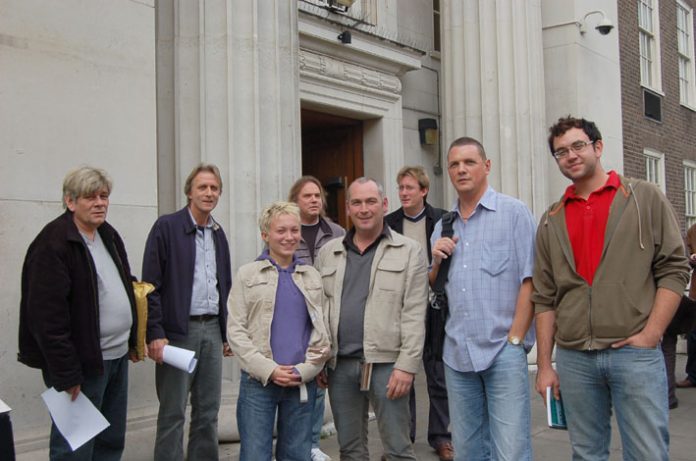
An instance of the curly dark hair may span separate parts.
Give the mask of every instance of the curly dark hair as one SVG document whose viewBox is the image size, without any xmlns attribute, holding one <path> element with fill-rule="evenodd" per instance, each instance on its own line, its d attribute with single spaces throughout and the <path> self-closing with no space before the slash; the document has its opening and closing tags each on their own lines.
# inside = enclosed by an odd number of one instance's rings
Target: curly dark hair
<svg viewBox="0 0 696 461">
<path fill-rule="evenodd" d="M 576 118 L 569 115 L 568 116 L 559 118 L 555 124 L 549 128 L 548 144 L 552 155 L 555 150 L 553 143 L 554 139 L 561 136 L 570 129 L 575 128 L 582 129 L 586 134 L 592 143 L 603 138 L 594 122 L 581 118 Z"/>
</svg>

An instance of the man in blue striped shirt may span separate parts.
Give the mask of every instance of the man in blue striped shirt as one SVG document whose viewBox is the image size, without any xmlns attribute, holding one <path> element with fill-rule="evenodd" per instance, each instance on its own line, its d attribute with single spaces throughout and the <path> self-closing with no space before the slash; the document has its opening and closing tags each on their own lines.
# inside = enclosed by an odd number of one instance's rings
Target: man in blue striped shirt
<svg viewBox="0 0 696 461">
<path fill-rule="evenodd" d="M 527 206 L 517 199 L 498 193 L 489 186 L 490 161 L 486 156 L 483 146 L 475 139 L 465 137 L 454 140 L 448 152 L 448 173 L 459 198 L 452 209 L 456 216 L 453 238 L 441 237 L 442 223 L 438 222 L 431 238 L 433 260 L 429 281 L 434 282 L 443 259 L 451 258 L 446 289 L 449 305 L 443 356 L 451 419 L 453 441 L 457 460 L 531 460 L 530 415 L 530 397 L 526 355 L 533 345 L 533 309 L 531 301 L 535 222 Z"/>
</svg>

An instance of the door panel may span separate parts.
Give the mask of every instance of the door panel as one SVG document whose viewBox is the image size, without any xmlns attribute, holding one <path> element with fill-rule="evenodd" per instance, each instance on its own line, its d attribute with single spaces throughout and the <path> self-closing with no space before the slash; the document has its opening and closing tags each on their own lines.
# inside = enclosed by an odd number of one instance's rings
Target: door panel
<svg viewBox="0 0 696 461">
<path fill-rule="evenodd" d="M 345 207 L 346 191 L 347 186 L 355 179 L 363 175 L 362 138 L 362 122 L 355 120 L 338 117 L 311 111 L 303 110 L 302 115 L 303 122 L 302 137 L 302 170 L 304 175 L 313 175 L 321 181 L 326 191 L 327 197 L 327 215 L 342 226 L 348 229 L 348 220 Z"/>
</svg>

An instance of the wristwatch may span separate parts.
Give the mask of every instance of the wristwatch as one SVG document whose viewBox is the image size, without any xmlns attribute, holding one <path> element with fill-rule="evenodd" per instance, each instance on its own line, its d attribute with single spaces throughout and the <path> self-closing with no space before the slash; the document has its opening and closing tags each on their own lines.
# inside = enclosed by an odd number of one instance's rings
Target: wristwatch
<svg viewBox="0 0 696 461">
<path fill-rule="evenodd" d="M 508 343 L 510 343 L 512 345 L 519 345 L 521 344 L 521 340 L 519 337 L 515 336 L 509 336 L 508 339 Z"/>
</svg>

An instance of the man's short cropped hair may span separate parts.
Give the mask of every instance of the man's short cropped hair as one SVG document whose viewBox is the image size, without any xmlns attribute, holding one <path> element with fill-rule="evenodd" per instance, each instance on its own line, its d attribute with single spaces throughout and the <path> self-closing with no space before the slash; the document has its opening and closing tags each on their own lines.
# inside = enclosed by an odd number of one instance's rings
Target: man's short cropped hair
<svg viewBox="0 0 696 461">
<path fill-rule="evenodd" d="M 450 145 L 447 152 L 448 154 L 455 147 L 459 147 L 463 146 L 472 145 L 476 147 L 484 163 L 487 159 L 487 157 L 483 145 L 477 140 L 473 138 L 469 137 L 461 137 L 454 140 Z"/>
<path fill-rule="evenodd" d="M 213 164 L 199 163 L 191 172 L 188 176 L 185 182 L 184 189 L 185 194 L 187 198 L 187 205 L 190 201 L 188 197 L 191 192 L 192 187 L 192 183 L 194 179 L 199 173 L 204 172 L 208 172 L 213 174 L 216 178 L 219 185 L 219 191 L 222 192 L 223 184 L 220 172 L 217 166 Z"/>
<path fill-rule="evenodd" d="M 563 135 L 564 133 L 573 128 L 577 128 L 583 130 L 591 142 L 594 142 L 602 139 L 602 135 L 594 122 L 581 118 L 569 116 L 559 118 L 555 124 L 549 128 L 548 144 L 552 155 L 555 150 L 553 143 L 554 139 Z"/>
<path fill-rule="evenodd" d="M 282 201 L 278 201 L 272 203 L 264 208 L 258 220 L 259 228 L 261 232 L 266 234 L 270 231 L 271 223 L 276 217 L 283 215 L 291 215 L 296 217 L 299 223 L 300 217 L 300 210 L 296 203 Z"/>
<path fill-rule="evenodd" d="M 430 182 L 429 178 L 426 173 L 425 169 L 421 166 L 405 166 L 400 169 L 397 175 L 397 185 L 405 176 L 409 176 L 417 181 L 421 189 L 430 189 Z"/>
<path fill-rule="evenodd" d="M 384 200 L 384 189 L 382 185 L 374 178 L 368 177 L 363 176 L 356 179 L 349 186 L 346 191 L 346 202 L 350 202 L 350 189 L 353 184 L 365 184 L 370 182 L 374 183 L 377 187 L 380 200 Z"/>
<path fill-rule="evenodd" d="M 63 207 L 67 208 L 67 197 L 74 201 L 81 197 L 88 197 L 100 191 L 105 189 L 110 196 L 112 188 L 112 181 L 108 174 L 104 170 L 88 166 L 84 166 L 71 171 L 65 176 L 63 184 Z"/>
</svg>

